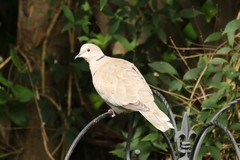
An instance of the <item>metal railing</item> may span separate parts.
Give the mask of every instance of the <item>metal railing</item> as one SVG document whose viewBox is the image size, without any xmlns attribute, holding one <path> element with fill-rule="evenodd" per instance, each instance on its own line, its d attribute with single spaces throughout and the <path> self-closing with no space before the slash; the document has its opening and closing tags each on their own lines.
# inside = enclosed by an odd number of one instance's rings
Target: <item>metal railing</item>
<svg viewBox="0 0 240 160">
<path fill-rule="evenodd" d="M 185 111 L 182 121 L 180 130 L 178 130 L 176 123 L 175 118 L 170 106 L 163 95 L 159 92 L 157 90 L 153 89 L 154 94 L 159 97 L 167 110 L 172 123 L 174 127 L 174 141 L 178 147 L 175 149 L 170 139 L 165 132 L 161 132 L 161 133 L 168 146 L 171 156 L 173 160 L 196 160 L 204 139 L 209 131 L 214 127 L 218 127 L 226 134 L 230 141 L 236 153 L 236 157 L 240 160 L 240 151 L 238 147 L 237 143 L 230 131 L 222 124 L 218 121 L 218 117 L 227 110 L 234 106 L 235 104 L 240 103 L 240 98 L 232 101 L 227 105 L 218 111 L 213 117 L 210 122 L 203 126 L 203 127 L 197 135 L 190 127 L 190 122 L 188 114 Z M 105 118 L 113 115 L 113 113 L 110 109 L 109 111 L 97 117 L 88 124 L 78 135 L 73 142 L 68 151 L 66 155 L 64 160 L 69 160 L 73 151 L 75 147 L 79 141 L 89 129 L 99 121 Z M 131 124 L 134 118 L 131 118 L 129 127 L 128 134 L 126 149 L 126 160 L 130 160 L 130 148 L 132 135 L 132 131 Z M 134 150 L 135 160 L 138 160 L 140 156 L 140 150 Z M 190 141 L 192 140 L 195 142 L 191 145 Z"/>
</svg>

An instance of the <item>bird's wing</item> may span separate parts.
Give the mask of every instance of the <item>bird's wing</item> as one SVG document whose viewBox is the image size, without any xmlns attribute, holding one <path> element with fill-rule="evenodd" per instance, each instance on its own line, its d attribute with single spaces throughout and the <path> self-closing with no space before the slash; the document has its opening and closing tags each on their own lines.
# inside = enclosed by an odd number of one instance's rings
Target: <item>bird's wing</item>
<svg viewBox="0 0 240 160">
<path fill-rule="evenodd" d="M 110 58 L 108 56 L 109 60 L 104 62 L 105 64 L 98 68 L 93 75 L 93 83 L 97 91 L 102 98 L 109 104 L 116 106 L 121 106 L 127 109 L 137 111 L 147 111 L 150 109 L 145 105 L 145 102 L 154 101 L 151 90 L 143 77 L 136 67 L 131 63 L 122 59 Z"/>
</svg>

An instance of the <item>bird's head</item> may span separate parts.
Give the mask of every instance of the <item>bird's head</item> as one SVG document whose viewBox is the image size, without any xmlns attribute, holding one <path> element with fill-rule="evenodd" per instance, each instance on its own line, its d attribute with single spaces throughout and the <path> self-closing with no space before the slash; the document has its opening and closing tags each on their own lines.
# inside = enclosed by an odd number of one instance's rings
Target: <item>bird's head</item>
<svg viewBox="0 0 240 160">
<path fill-rule="evenodd" d="M 100 59 L 104 56 L 104 54 L 100 48 L 94 44 L 88 43 L 87 43 L 83 45 L 82 46 L 80 49 L 79 55 L 78 53 L 75 58 L 75 59 L 79 58 L 83 58 L 88 62 L 94 61 L 98 61 Z"/>
</svg>

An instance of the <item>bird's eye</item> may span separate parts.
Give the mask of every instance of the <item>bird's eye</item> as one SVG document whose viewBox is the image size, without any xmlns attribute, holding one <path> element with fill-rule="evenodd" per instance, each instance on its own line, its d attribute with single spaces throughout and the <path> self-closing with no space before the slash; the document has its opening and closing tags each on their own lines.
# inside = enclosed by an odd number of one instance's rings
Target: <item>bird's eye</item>
<svg viewBox="0 0 240 160">
<path fill-rule="evenodd" d="M 87 49 L 87 52 L 90 52 L 90 49 Z"/>
</svg>

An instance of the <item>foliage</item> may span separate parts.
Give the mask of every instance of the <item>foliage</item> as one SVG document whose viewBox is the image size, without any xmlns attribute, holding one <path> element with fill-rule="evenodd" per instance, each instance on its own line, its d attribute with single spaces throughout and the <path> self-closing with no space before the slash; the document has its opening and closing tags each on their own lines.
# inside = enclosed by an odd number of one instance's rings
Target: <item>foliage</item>
<svg viewBox="0 0 240 160">
<path fill-rule="evenodd" d="M 61 20 L 65 21 L 61 34 L 68 33 L 69 39 L 77 39 L 81 44 L 88 42 L 97 44 L 107 53 L 111 53 L 115 43 L 119 42 L 125 50 L 126 54 L 112 56 L 120 57 L 133 62 L 141 71 L 149 84 L 163 93 L 171 104 L 179 126 L 184 111 L 190 115 L 192 129 L 199 132 L 203 125 L 220 109 L 229 102 L 239 96 L 239 90 L 238 83 L 240 74 L 239 70 L 240 64 L 239 52 L 240 48 L 239 41 L 239 34 L 240 24 L 239 20 L 232 20 L 227 23 L 223 30 L 215 30 L 214 20 L 218 18 L 216 6 L 212 0 L 206 0 L 203 5 L 197 4 L 193 7 L 189 7 L 176 0 L 141 0 L 127 1 L 101 0 L 94 5 L 89 1 L 83 1 L 74 5 L 62 4 L 62 15 Z M 61 135 L 65 139 L 65 143 L 69 145 L 78 132 L 92 118 L 108 108 L 93 88 L 87 63 L 83 61 L 73 62 L 73 56 L 71 49 L 68 55 L 48 55 L 45 62 L 52 77 L 52 86 L 47 86 L 55 91 L 54 95 L 42 94 L 40 69 L 32 69 L 27 60 L 14 47 L 10 46 L 8 56 L 11 64 L 2 66 L 3 70 L 0 71 L 0 120 L 10 122 L 15 126 L 27 127 L 31 113 L 28 106 L 33 103 L 41 110 L 40 116 L 43 122 L 56 128 L 55 135 L 58 139 Z M 98 144 L 99 140 L 112 144 L 106 147 L 105 152 L 109 151 L 114 158 L 124 158 L 127 134 L 125 127 L 129 121 L 124 118 L 107 120 L 101 127 L 95 129 L 97 133 L 90 133 L 85 145 L 81 147 L 82 152 L 76 156 L 87 159 L 93 159 L 92 155 L 85 155 L 85 151 L 97 152 L 99 148 Z M 171 157 L 167 152 L 167 146 L 164 142 L 162 137 L 153 126 L 149 125 L 140 115 L 136 115 L 133 127 L 134 131 L 130 150 L 141 149 L 140 159 L 150 159 L 154 157 Z M 227 140 L 218 130 L 214 130 L 206 137 L 198 158 L 228 159 L 234 157 L 234 153 Z M 220 116 L 220 122 L 232 131 L 237 141 L 240 139 L 239 134 L 240 126 L 235 122 L 239 122 L 238 109 L 236 105 L 236 110 L 230 110 Z M 209 34 L 201 35 L 198 29 L 200 23 L 204 23 L 210 31 Z M 107 24 L 100 26 L 96 14 L 106 15 Z M 164 111 L 163 104 L 157 99 L 155 100 Z M 107 34 L 102 32 L 103 28 L 107 30 Z M 197 27 L 193 21 L 199 21 Z M 173 132 L 169 130 L 168 134 L 172 136 Z M 94 143 L 94 148 L 89 144 Z"/>
</svg>

